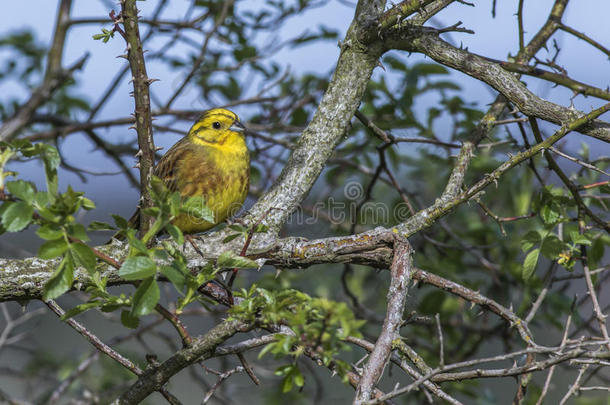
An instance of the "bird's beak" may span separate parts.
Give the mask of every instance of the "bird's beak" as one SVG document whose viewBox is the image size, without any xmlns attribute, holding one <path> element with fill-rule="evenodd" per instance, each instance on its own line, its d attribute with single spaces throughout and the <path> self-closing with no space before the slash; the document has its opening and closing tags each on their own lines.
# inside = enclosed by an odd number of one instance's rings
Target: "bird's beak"
<svg viewBox="0 0 610 405">
<path fill-rule="evenodd" d="M 229 129 L 230 130 L 236 132 L 246 132 L 246 128 L 245 127 L 241 122 L 236 120 L 231 126 Z"/>
</svg>

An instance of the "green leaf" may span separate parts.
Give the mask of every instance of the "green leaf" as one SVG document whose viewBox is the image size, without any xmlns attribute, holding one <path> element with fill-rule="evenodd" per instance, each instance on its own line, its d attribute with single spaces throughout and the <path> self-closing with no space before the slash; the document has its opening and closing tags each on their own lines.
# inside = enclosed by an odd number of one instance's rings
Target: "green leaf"
<svg viewBox="0 0 610 405">
<path fill-rule="evenodd" d="M 550 203 L 544 206 L 543 206 L 540 213 L 543 220 L 546 224 L 553 224 L 557 222 L 560 218 L 559 208 L 555 203 Z"/>
<path fill-rule="evenodd" d="M 153 260 L 148 257 L 142 256 L 127 258 L 119 270 L 119 275 L 126 280 L 138 280 L 153 276 L 156 271 L 156 266 Z"/>
<path fill-rule="evenodd" d="M 121 313 L 121 323 L 125 326 L 131 329 L 134 329 L 138 327 L 139 323 L 139 318 L 133 316 L 130 311 L 124 310 Z"/>
<path fill-rule="evenodd" d="M 91 210 L 96 208 L 95 203 L 91 200 L 90 199 L 85 197 L 81 197 L 81 199 L 82 207 L 86 210 Z"/>
<path fill-rule="evenodd" d="M 160 211 L 159 207 L 149 207 L 141 210 L 142 213 L 149 216 L 156 217 L 160 214 L 161 210 Z"/>
<path fill-rule="evenodd" d="M 263 224 L 258 224 L 254 229 L 254 233 L 266 233 L 269 229 L 269 227 L 267 225 Z"/>
<path fill-rule="evenodd" d="M 237 232 L 244 233 L 246 233 L 248 229 L 244 226 L 239 224 L 234 224 L 227 226 L 231 229 Z"/>
<path fill-rule="evenodd" d="M 42 191 L 39 191 L 35 193 L 34 201 L 38 206 L 39 207 L 44 207 L 48 205 L 51 202 L 47 193 Z"/>
<path fill-rule="evenodd" d="M 38 251 L 38 257 L 42 259 L 51 259 L 59 256 L 65 253 L 69 246 L 65 239 L 64 238 L 52 240 L 46 242 L 41 245 Z"/>
<path fill-rule="evenodd" d="M 588 252 L 589 259 L 591 263 L 597 264 L 603 258 L 604 252 L 604 245 L 602 239 L 603 238 L 598 238 L 593 241 L 591 249 Z"/>
<path fill-rule="evenodd" d="M 40 227 L 36 230 L 36 234 L 41 238 L 45 240 L 53 240 L 58 239 L 63 237 L 64 233 L 62 229 L 55 225 L 48 225 L 48 224 Z"/>
<path fill-rule="evenodd" d="M 103 230 L 116 230 L 116 228 L 109 224 L 104 222 L 96 221 L 92 221 L 89 225 L 88 229 L 92 231 Z"/>
<path fill-rule="evenodd" d="M 556 259 L 559 255 L 561 253 L 567 248 L 566 244 L 559 239 L 556 235 L 551 234 L 544 238 L 541 244 L 540 249 L 541 253 L 546 257 L 550 259 Z"/>
<path fill-rule="evenodd" d="M 535 271 L 539 256 L 540 252 L 540 249 L 535 249 L 529 252 L 524 261 L 522 275 L 523 280 L 528 281 Z"/>
<path fill-rule="evenodd" d="M 165 183 L 162 179 L 157 176 L 152 175 L 151 180 L 151 192 L 155 195 L 157 199 L 164 201 L 169 196 L 169 192 Z"/>
<path fill-rule="evenodd" d="M 578 232 L 574 231 L 570 232 L 570 237 L 574 244 L 586 245 L 588 246 L 592 244 L 592 241 L 584 235 L 582 235 Z"/>
<path fill-rule="evenodd" d="M 38 215 L 42 218 L 49 222 L 60 222 L 62 219 L 62 217 L 53 212 L 51 209 L 42 207 L 38 209 Z"/>
<path fill-rule="evenodd" d="M 529 231 L 522 239 L 520 242 L 521 244 L 521 248 L 524 252 L 528 251 L 532 248 L 540 243 L 541 239 L 541 238 L 540 234 L 536 231 Z"/>
<path fill-rule="evenodd" d="M 215 222 L 214 218 L 214 214 L 212 210 L 206 205 L 205 201 L 202 197 L 198 196 L 194 196 L 188 198 L 182 205 L 181 210 L 182 212 L 192 216 L 199 219 L 204 220 L 211 223 Z"/>
<path fill-rule="evenodd" d="M 35 195 L 35 190 L 32 184 L 28 182 L 22 180 L 19 180 L 6 183 L 6 186 L 10 194 L 20 199 L 29 204 L 31 204 L 34 199 Z"/>
<path fill-rule="evenodd" d="M 236 233 L 229 235 L 223 239 L 222 243 L 227 243 L 233 240 L 242 235 L 241 233 Z"/>
<path fill-rule="evenodd" d="M 73 223 L 68 226 L 67 231 L 68 229 L 68 234 L 72 237 L 78 239 L 82 241 L 88 241 L 89 239 L 88 235 L 86 233 L 85 227 L 81 224 L 77 223 Z"/>
<path fill-rule="evenodd" d="M 121 229 L 125 229 L 129 228 L 129 226 L 128 221 L 124 218 L 118 215 L 114 214 L 111 215 L 117 227 Z"/>
<path fill-rule="evenodd" d="M 166 224 L 165 228 L 169 234 L 178 245 L 180 245 L 184 244 L 184 236 L 182 232 L 179 228 L 172 224 Z"/>
<path fill-rule="evenodd" d="M 178 268 L 175 266 L 162 265 L 164 266 L 160 266 L 160 272 L 174 285 L 178 292 L 182 292 L 186 283 L 186 275 Z"/>
<path fill-rule="evenodd" d="M 133 296 L 132 315 L 136 317 L 148 314 L 153 311 L 160 298 L 160 290 L 154 277 L 149 277 L 141 282 Z"/>
<path fill-rule="evenodd" d="M 413 67 L 413 71 L 415 71 L 419 74 L 423 75 L 438 74 L 449 74 L 448 69 L 441 65 L 434 63 L 419 63 Z"/>
<path fill-rule="evenodd" d="M 285 376 L 282 382 L 282 391 L 283 393 L 287 393 L 291 391 L 291 389 L 292 391 L 293 381 L 290 375 L 286 375 L 288 376 Z"/>
<path fill-rule="evenodd" d="M 41 157 L 42 157 L 45 169 L 45 175 L 47 184 L 47 188 L 49 196 L 50 196 L 52 200 L 57 193 L 58 189 L 57 168 L 60 163 L 60 157 L 58 152 L 56 148 L 50 145 L 39 143 L 35 146 L 41 149 Z"/>
<path fill-rule="evenodd" d="M 141 253 L 148 256 L 149 250 L 144 242 L 136 237 L 135 234 L 135 230 L 130 230 L 129 232 L 128 230 L 127 238 L 129 242 L 130 247 Z"/>
<path fill-rule="evenodd" d="M 293 380 L 295 385 L 299 387 L 303 387 L 305 382 L 304 376 L 301 373 L 299 368 L 295 366 L 294 368 L 293 375 Z"/>
<path fill-rule="evenodd" d="M 70 249 L 77 262 L 81 265 L 90 273 L 94 272 L 96 267 L 97 260 L 95 255 L 90 247 L 84 244 L 80 243 L 73 243 L 70 245 Z"/>
<path fill-rule="evenodd" d="M 217 260 L 217 265 L 222 268 L 259 268 L 258 264 L 254 261 L 245 257 L 240 256 L 231 251 L 226 251 L 221 253 Z"/>
<path fill-rule="evenodd" d="M 112 299 L 107 301 L 100 307 L 100 311 L 108 313 L 113 312 L 125 306 L 125 304 Z"/>
<path fill-rule="evenodd" d="M 64 321 L 73 317 L 92 308 L 99 307 L 102 303 L 102 301 L 97 300 L 95 301 L 87 302 L 79 305 L 65 312 L 60 318 L 63 322 Z"/>
<path fill-rule="evenodd" d="M 67 253 L 62 261 L 54 273 L 45 285 L 43 293 L 43 300 L 56 299 L 71 288 L 73 281 L 73 275 L 74 265 L 71 256 Z"/>
<path fill-rule="evenodd" d="M 22 230 L 30 224 L 32 220 L 32 216 L 34 213 L 33 207 L 24 202 L 11 202 L 9 206 L 4 211 L 2 214 L 2 223 L 7 232 L 17 232 Z"/>
</svg>

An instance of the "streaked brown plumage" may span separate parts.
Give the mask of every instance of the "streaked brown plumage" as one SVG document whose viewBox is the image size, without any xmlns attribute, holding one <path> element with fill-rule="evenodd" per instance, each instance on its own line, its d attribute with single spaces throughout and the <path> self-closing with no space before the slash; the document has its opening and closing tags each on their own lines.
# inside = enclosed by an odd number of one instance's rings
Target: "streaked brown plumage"
<svg viewBox="0 0 610 405">
<path fill-rule="evenodd" d="M 186 233 L 197 233 L 210 229 L 238 211 L 247 196 L 250 170 L 249 155 L 244 136 L 244 128 L 236 114 L 226 109 L 213 109 L 205 112 L 191 128 L 186 136 L 172 146 L 160 160 L 154 170 L 154 175 L 162 179 L 170 191 L 179 191 L 182 197 L 201 196 L 205 199 L 206 204 L 214 213 L 215 221 L 211 223 L 187 214 L 181 214 L 171 222 Z M 139 208 L 130 220 L 130 227 L 139 227 Z"/>
</svg>

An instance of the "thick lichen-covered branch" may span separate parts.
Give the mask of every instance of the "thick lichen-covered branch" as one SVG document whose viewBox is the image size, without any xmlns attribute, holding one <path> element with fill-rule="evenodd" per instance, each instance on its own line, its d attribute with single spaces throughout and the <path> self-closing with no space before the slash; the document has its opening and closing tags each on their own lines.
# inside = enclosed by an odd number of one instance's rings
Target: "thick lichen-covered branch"
<svg viewBox="0 0 610 405">
<path fill-rule="evenodd" d="M 250 211 L 249 219 L 253 222 L 265 216 L 265 221 L 273 230 L 277 231 L 307 194 L 317 179 L 336 146 L 346 134 L 368 84 L 373 70 L 377 65 L 382 52 L 381 42 L 367 47 L 360 44 L 357 37 L 360 25 L 377 17 L 383 10 L 385 1 L 360 1 L 354 19 L 342 44 L 341 53 L 333 76 L 311 121 L 303 132 L 298 141 L 297 145 L 278 179 L 269 191 L 263 195 Z"/>
<path fill-rule="evenodd" d="M 238 332 L 247 332 L 254 326 L 235 320 L 227 320 L 217 325 L 201 336 L 193 340 L 192 345 L 177 352 L 164 362 L 158 366 L 147 369 L 129 389 L 113 402 L 113 404 L 138 404 L 150 394 L 163 388 L 170 378 L 188 366 L 198 361 L 207 359 L 215 355 L 216 348 Z"/>
<path fill-rule="evenodd" d="M 403 322 L 403 314 L 412 272 L 412 250 L 407 240 L 396 239 L 393 261 L 391 267 L 391 280 L 387 295 L 387 310 L 379 336 L 369 356 L 358 385 L 354 404 L 361 404 L 370 399 L 374 389 L 381 377 L 390 357 L 394 340 L 399 337 L 398 331 Z"/>
</svg>

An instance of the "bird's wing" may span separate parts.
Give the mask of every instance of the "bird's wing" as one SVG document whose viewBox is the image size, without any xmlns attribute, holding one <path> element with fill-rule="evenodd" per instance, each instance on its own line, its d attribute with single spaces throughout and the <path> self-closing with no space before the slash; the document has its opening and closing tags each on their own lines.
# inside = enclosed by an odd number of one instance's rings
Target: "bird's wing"
<svg viewBox="0 0 610 405">
<path fill-rule="evenodd" d="M 185 140 L 186 138 L 183 139 L 170 148 L 166 154 L 159 161 L 154 170 L 154 175 L 162 179 L 170 192 L 179 191 L 179 171 L 184 161 L 193 153 L 189 145 Z"/>
</svg>

